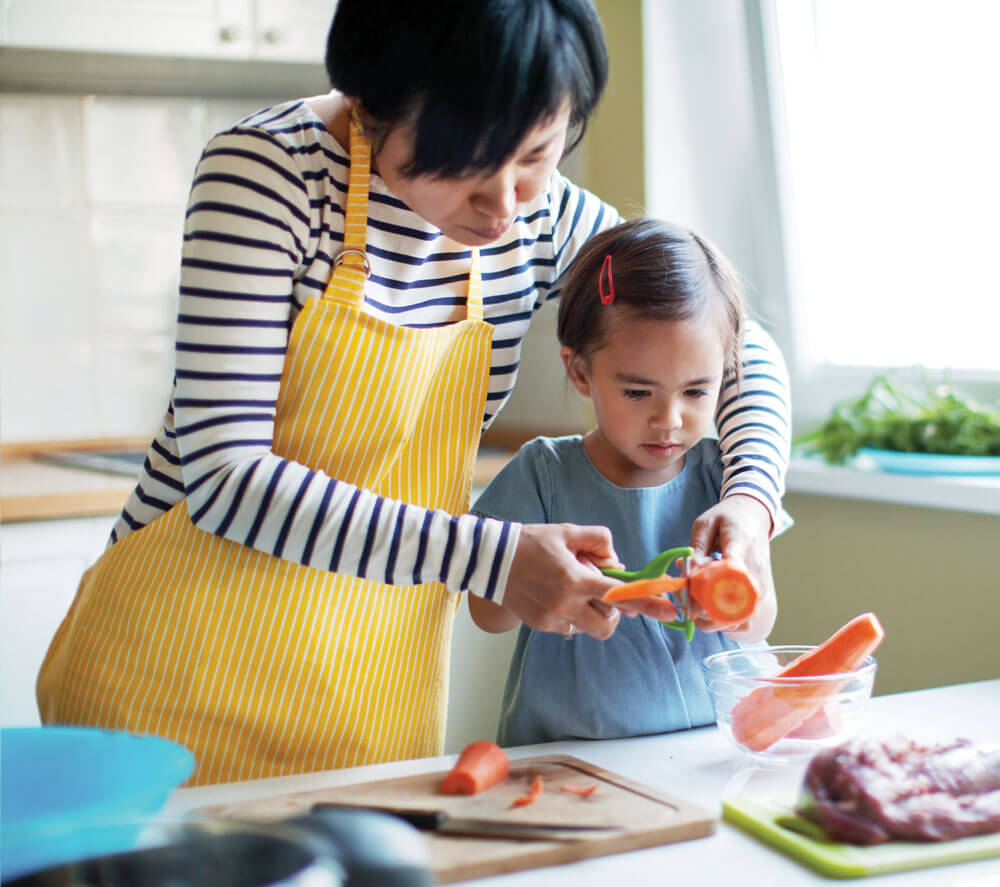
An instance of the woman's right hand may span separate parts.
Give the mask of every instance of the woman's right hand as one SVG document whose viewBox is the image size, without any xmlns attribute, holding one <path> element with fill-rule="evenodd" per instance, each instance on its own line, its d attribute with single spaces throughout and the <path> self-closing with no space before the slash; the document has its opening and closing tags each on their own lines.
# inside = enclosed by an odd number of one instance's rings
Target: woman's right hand
<svg viewBox="0 0 1000 887">
<path fill-rule="evenodd" d="M 614 550 L 610 531 L 606 527 L 566 524 L 523 524 L 501 603 L 524 623 L 537 630 L 562 634 L 585 633 L 601 640 L 609 638 L 614 632 L 621 615 L 618 610 L 599 600 L 607 590 L 621 583 L 602 574 L 594 564 L 616 564 L 618 560 Z"/>
</svg>

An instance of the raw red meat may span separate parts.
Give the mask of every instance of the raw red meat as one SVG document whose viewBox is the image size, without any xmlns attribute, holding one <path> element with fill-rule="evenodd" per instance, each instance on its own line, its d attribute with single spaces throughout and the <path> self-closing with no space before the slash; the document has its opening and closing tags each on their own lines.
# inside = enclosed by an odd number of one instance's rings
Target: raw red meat
<svg viewBox="0 0 1000 887">
<path fill-rule="evenodd" d="M 816 754 L 807 768 L 797 813 L 822 825 L 833 840 L 865 845 L 879 844 L 889 840 L 942 841 L 1000 831 L 1000 747 L 980 747 L 963 738 L 936 745 L 922 745 L 898 735 L 884 739 L 856 738 Z"/>
</svg>

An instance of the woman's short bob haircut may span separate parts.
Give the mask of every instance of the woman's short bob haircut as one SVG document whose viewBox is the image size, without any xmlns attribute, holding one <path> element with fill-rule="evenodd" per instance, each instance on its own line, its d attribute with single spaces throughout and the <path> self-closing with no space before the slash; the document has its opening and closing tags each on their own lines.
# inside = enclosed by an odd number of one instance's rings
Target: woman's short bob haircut
<svg viewBox="0 0 1000 887">
<path fill-rule="evenodd" d="M 607 82 L 608 62 L 602 27 L 591 0 L 340 0 L 329 32 L 325 63 L 332 87 L 357 100 L 376 123 L 376 145 L 380 134 L 406 122 L 415 126 L 414 157 L 404 173 L 408 176 L 454 177 L 496 170 L 511 156 L 531 130 L 560 111 L 566 101 L 570 104 L 571 149 L 579 140 Z"/>
<path fill-rule="evenodd" d="M 677 321 L 698 319 L 709 312 L 716 317 L 724 345 L 724 370 L 740 376 L 745 307 L 741 278 L 724 254 L 707 239 L 683 227 L 653 218 L 638 218 L 598 233 L 587 241 L 565 273 L 560 288 L 557 328 L 558 342 L 586 360 L 606 344 L 610 318 L 617 308 L 630 311 L 640 318 L 655 321 Z M 610 288 L 605 264 L 609 255 L 615 300 L 608 306 L 601 301 L 601 288 L 607 295 Z"/>
</svg>

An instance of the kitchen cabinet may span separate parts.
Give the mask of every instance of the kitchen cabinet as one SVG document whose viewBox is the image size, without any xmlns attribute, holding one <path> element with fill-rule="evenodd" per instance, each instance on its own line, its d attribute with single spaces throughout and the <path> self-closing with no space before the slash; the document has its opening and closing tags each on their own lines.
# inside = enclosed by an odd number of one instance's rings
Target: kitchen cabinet
<svg viewBox="0 0 1000 887">
<path fill-rule="evenodd" d="M 127 0 L 1 0 L 0 42 L 8 46 L 143 55 L 322 63 L 326 39 L 336 0 Z"/>
<path fill-rule="evenodd" d="M 82 575 L 103 549 L 115 517 L 107 516 L 0 524 L 0 726 L 30 726 L 39 724 L 34 688 L 38 671 L 49 644 L 73 598 Z"/>
</svg>

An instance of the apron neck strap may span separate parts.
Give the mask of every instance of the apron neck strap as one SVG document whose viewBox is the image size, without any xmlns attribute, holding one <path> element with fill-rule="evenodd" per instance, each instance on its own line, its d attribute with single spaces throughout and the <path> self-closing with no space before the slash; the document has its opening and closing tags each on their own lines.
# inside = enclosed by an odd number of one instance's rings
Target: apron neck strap
<svg viewBox="0 0 1000 887">
<path fill-rule="evenodd" d="M 353 107 L 350 120 L 350 169 L 344 229 L 343 247 L 334 259 L 333 268 L 324 296 L 360 308 L 364 298 L 364 285 L 371 272 L 366 247 L 371 156 L 371 142 L 364 133 L 357 108 Z M 467 293 L 467 320 L 483 321 L 482 288 L 479 249 L 473 246 L 470 251 L 471 262 Z"/>
</svg>

